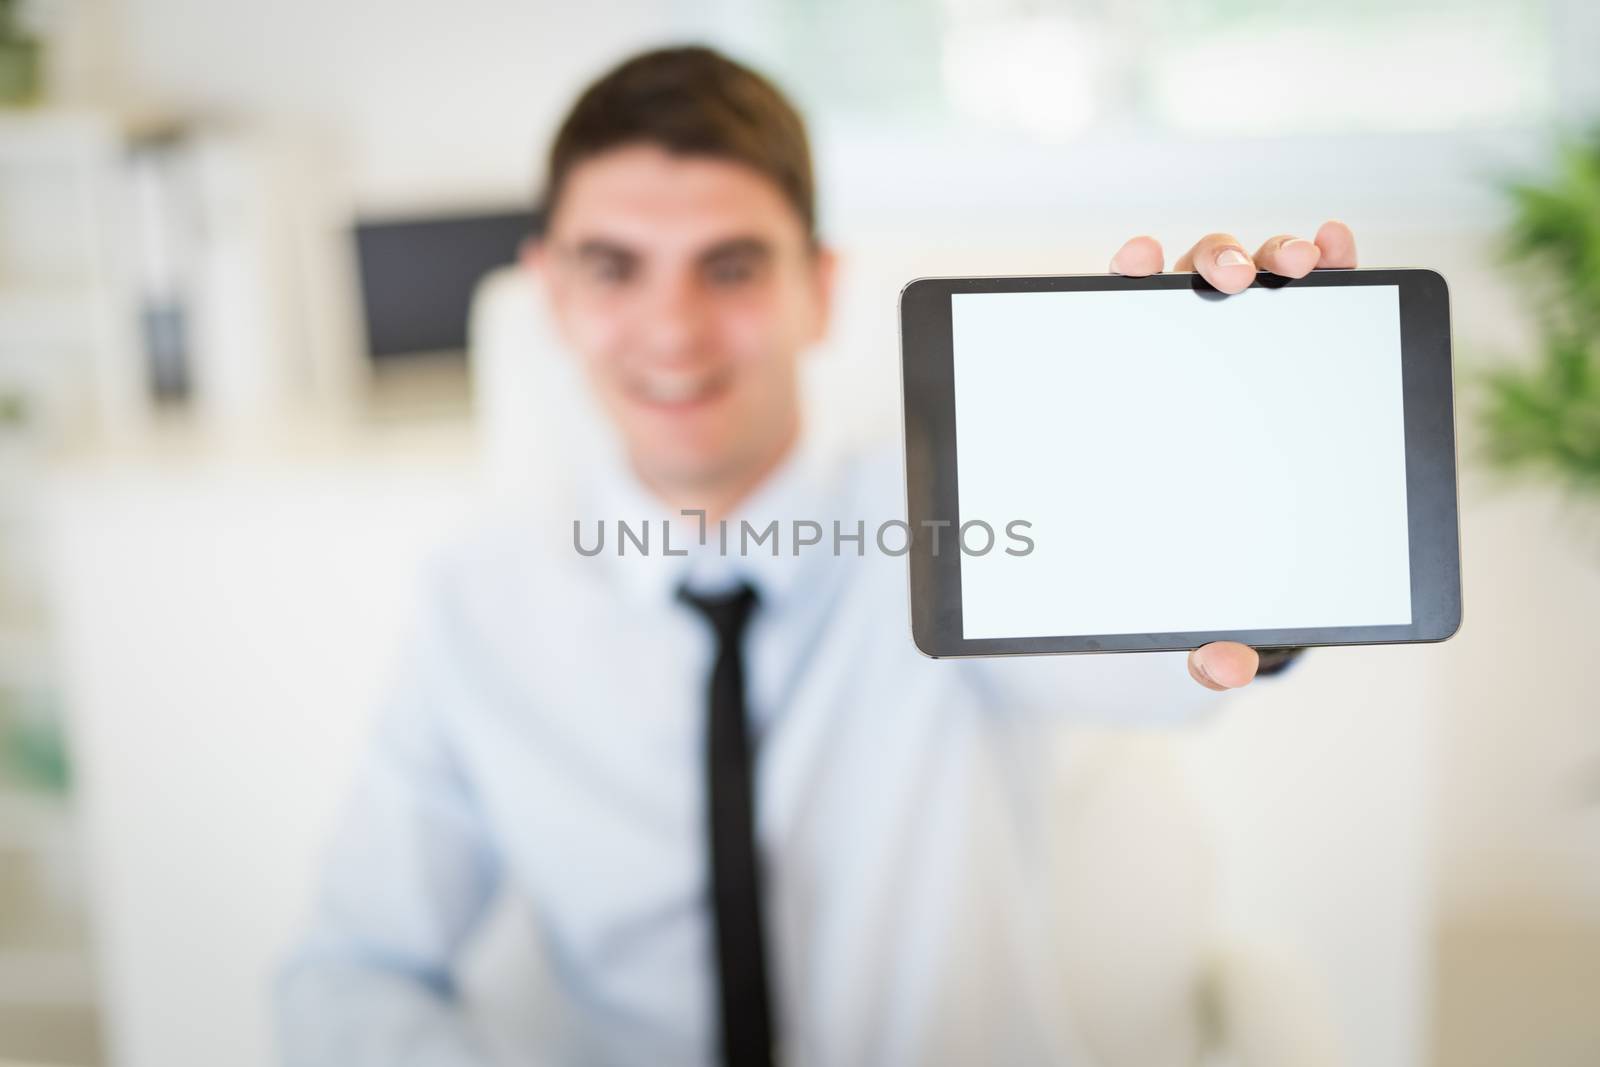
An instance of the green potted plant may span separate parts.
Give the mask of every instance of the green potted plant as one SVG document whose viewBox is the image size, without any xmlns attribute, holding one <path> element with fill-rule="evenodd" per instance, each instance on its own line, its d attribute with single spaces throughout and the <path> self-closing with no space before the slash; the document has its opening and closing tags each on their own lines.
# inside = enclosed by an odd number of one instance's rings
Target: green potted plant
<svg viewBox="0 0 1600 1067">
<path fill-rule="evenodd" d="M 1504 254 L 1530 288 L 1540 339 L 1535 359 L 1529 364 L 1499 368 L 1486 376 L 1485 402 L 1480 412 L 1486 459 L 1499 470 L 1551 477 L 1583 495 L 1600 497 L 1600 128 L 1563 144 L 1554 173 L 1540 180 L 1510 182 L 1506 188 L 1512 204 L 1512 219 L 1504 244 Z"/>
<path fill-rule="evenodd" d="M 19 0 L 0 0 L 0 106 L 20 106 L 36 103 L 40 95 L 42 79 L 42 43 L 22 25 Z"/>
</svg>

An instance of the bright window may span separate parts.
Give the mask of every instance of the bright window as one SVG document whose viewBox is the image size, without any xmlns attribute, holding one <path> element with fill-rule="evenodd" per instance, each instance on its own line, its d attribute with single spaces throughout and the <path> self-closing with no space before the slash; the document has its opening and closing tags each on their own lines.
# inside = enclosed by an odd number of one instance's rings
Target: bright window
<svg viewBox="0 0 1600 1067">
<path fill-rule="evenodd" d="M 900 124 L 989 128 L 1048 143 L 1096 133 L 1171 133 L 1204 136 L 1472 130 L 1543 124 L 1555 110 L 1554 19 L 1540 0 L 1084 0 L 726 0 L 707 28 L 715 38 L 772 70 L 821 118 L 892 119 Z"/>
</svg>

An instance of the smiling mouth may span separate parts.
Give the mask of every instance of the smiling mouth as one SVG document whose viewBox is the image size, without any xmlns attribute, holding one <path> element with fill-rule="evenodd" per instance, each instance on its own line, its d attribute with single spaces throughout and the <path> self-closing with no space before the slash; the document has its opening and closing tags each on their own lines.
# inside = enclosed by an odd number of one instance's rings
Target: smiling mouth
<svg viewBox="0 0 1600 1067">
<path fill-rule="evenodd" d="M 708 402 L 720 396 L 731 385 L 732 373 L 726 370 L 679 371 L 664 370 L 654 370 L 632 376 L 625 384 L 624 391 L 635 402 L 659 409 L 670 410 L 685 410 Z"/>
</svg>

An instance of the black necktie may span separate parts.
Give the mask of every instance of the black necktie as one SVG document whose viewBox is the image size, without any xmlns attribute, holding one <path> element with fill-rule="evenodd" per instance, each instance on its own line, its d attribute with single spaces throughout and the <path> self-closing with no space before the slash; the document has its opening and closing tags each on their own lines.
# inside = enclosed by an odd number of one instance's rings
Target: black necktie
<svg viewBox="0 0 1600 1067">
<path fill-rule="evenodd" d="M 770 1014 L 761 908 L 760 876 L 755 839 L 752 748 L 747 727 L 742 648 L 742 635 L 758 601 L 754 590 L 745 584 L 718 596 L 698 596 L 681 589 L 678 598 L 698 610 L 713 627 L 718 643 L 709 686 L 709 715 L 706 734 L 706 761 L 711 868 L 720 999 L 722 1062 L 729 1067 L 753 1067 L 772 1064 L 773 1032 Z"/>
</svg>

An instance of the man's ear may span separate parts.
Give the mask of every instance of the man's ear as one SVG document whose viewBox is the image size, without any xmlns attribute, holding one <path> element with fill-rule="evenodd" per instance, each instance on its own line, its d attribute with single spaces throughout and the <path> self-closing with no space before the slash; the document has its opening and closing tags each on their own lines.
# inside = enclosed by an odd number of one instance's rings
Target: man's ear
<svg viewBox="0 0 1600 1067">
<path fill-rule="evenodd" d="M 538 236 L 529 236 L 523 240 L 519 248 L 518 260 L 525 277 L 550 312 L 557 317 L 559 300 L 558 288 L 560 284 L 553 271 L 552 254 L 547 243 Z"/>
<path fill-rule="evenodd" d="M 814 344 L 822 341 L 830 330 L 837 282 L 838 255 L 831 247 L 819 244 L 812 253 L 813 290 L 815 294 L 814 318 L 811 332 L 810 343 Z"/>
<path fill-rule="evenodd" d="M 518 262 L 529 278 L 535 281 L 548 281 L 545 273 L 547 255 L 545 242 L 537 236 L 528 236 L 523 239 L 518 250 Z"/>
<path fill-rule="evenodd" d="M 519 266 L 536 298 L 541 303 L 556 334 L 565 342 L 567 335 L 567 325 L 564 316 L 560 290 L 560 281 L 553 270 L 552 253 L 547 242 L 536 236 L 528 236 L 519 247 L 518 258 Z"/>
</svg>

